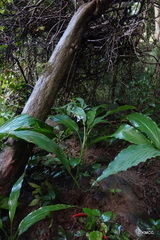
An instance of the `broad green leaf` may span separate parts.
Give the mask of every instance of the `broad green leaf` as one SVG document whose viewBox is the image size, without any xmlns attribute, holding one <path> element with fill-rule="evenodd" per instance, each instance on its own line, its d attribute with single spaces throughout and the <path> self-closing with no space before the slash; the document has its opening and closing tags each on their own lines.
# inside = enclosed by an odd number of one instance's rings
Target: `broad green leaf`
<svg viewBox="0 0 160 240">
<path fill-rule="evenodd" d="M 0 127 L 0 136 L 6 136 L 10 134 L 14 131 L 29 130 L 30 130 L 45 134 L 47 136 L 52 137 L 53 135 L 53 128 L 42 121 L 41 121 L 26 114 L 22 114 L 10 120 L 9 120 L 2 125 Z"/>
<path fill-rule="evenodd" d="M 97 209 L 83 208 L 83 212 L 89 216 L 100 216 L 101 212 L 100 214 L 100 211 Z"/>
<path fill-rule="evenodd" d="M 79 130 L 79 127 L 76 122 L 69 117 L 70 116 L 65 115 L 62 115 L 58 114 L 54 116 L 50 116 L 51 119 L 58 122 L 62 124 L 71 130 L 72 130 L 76 132 Z"/>
<path fill-rule="evenodd" d="M 24 174 L 16 181 L 16 182 L 13 186 L 11 190 L 11 192 L 9 198 L 8 204 L 9 208 L 9 215 L 11 223 L 12 223 L 14 218 L 18 203 L 18 199 L 20 194 L 21 187 L 23 182 Z"/>
<path fill-rule="evenodd" d="M 101 232 L 99 231 L 93 231 L 88 234 L 89 240 L 102 240 L 102 236 L 103 236 Z"/>
<path fill-rule="evenodd" d="M 33 143 L 37 145 L 41 148 L 47 151 L 54 153 L 58 158 L 67 170 L 70 174 L 71 173 L 70 168 L 70 166 L 66 155 L 60 147 L 55 142 L 44 135 L 40 133 L 32 131 L 26 130 L 22 131 L 13 131 L 11 136 L 13 137 L 15 136 L 19 138 L 23 139 L 26 141 Z"/>
<path fill-rule="evenodd" d="M 142 144 L 138 145 L 131 145 L 127 148 L 123 150 L 115 157 L 114 162 L 113 160 L 98 178 L 97 178 L 96 182 L 100 181 L 105 178 L 106 178 L 110 175 L 114 174 L 121 171 L 124 171 L 133 166 L 135 166 L 139 164 L 140 162 L 144 162 L 148 159 L 152 158 L 153 157 L 160 156 L 160 150 L 158 150 L 151 145 L 147 144 Z"/>
<path fill-rule="evenodd" d="M 112 212 L 110 211 L 106 211 L 108 212 L 104 212 L 101 216 L 101 220 L 102 218 L 103 222 L 107 222 L 111 219 L 112 215 Z"/>
<path fill-rule="evenodd" d="M 87 118 L 87 126 L 89 129 L 90 126 L 93 122 L 96 116 L 97 110 L 96 108 L 93 109 L 87 112 L 86 116 Z"/>
<path fill-rule="evenodd" d="M 123 139 L 132 143 L 137 144 L 150 144 L 149 140 L 138 130 L 131 126 L 127 124 L 123 125 L 121 125 L 116 131 L 115 133 L 110 136 L 113 137 L 120 139 Z"/>
<path fill-rule="evenodd" d="M 65 209 L 72 207 L 75 207 L 73 206 L 61 204 L 57 204 L 55 205 L 45 206 L 38 209 L 32 212 L 25 217 L 20 223 L 18 227 L 18 232 L 19 232 L 18 234 L 19 236 L 26 231 L 33 225 L 39 221 L 45 218 L 51 211 L 55 211 Z"/>
<path fill-rule="evenodd" d="M 136 128 L 142 132 L 144 132 L 149 138 L 152 141 L 156 148 L 160 149 L 160 130 L 157 125 L 152 119 L 147 116 L 140 113 L 133 113 L 129 115 L 128 114 L 127 118 L 135 128 Z"/>
</svg>

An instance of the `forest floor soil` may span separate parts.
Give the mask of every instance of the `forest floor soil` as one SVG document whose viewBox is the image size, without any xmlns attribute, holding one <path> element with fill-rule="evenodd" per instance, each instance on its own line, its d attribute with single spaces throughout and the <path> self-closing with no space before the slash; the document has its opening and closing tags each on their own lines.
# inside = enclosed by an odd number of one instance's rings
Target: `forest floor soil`
<svg viewBox="0 0 160 240">
<path fill-rule="evenodd" d="M 35 224 L 27 232 L 22 235 L 21 240 L 50 240 L 58 239 L 58 226 L 62 226 L 66 232 L 76 232 L 83 229 L 83 224 L 76 218 L 72 218 L 72 215 L 81 212 L 83 208 L 99 209 L 102 212 L 111 211 L 117 214 L 117 223 L 123 226 L 123 230 L 130 232 L 130 239 L 133 240 L 140 239 L 135 232 L 137 227 L 141 228 L 141 222 L 148 223 L 149 218 L 160 219 L 160 163 L 159 159 L 152 159 L 135 167 L 130 168 L 129 170 L 112 175 L 107 178 L 102 180 L 97 186 L 91 188 L 91 183 L 100 175 L 104 168 L 117 154 L 120 149 L 111 147 L 98 146 L 90 148 L 87 152 L 85 160 L 87 164 L 83 172 L 90 172 L 90 163 L 96 161 L 101 162 L 101 168 L 91 173 L 91 176 L 81 176 L 80 181 L 80 188 L 75 187 L 70 177 L 66 177 L 67 173 L 63 173 L 57 177 L 49 180 L 56 189 L 58 189 L 57 196 L 53 204 L 67 204 L 77 206 L 72 208 L 55 212 L 52 213 L 53 222 L 48 217 Z M 33 199 L 32 189 L 27 182 L 33 182 L 32 175 L 41 174 L 45 170 L 39 166 L 27 169 L 26 176 L 23 186 L 20 199 L 22 203 L 19 207 L 16 215 L 17 223 L 25 216 L 32 211 L 41 206 L 37 206 L 32 207 L 28 206 Z M 153 234 L 148 235 L 144 233 L 141 239 L 154 240 L 159 239 Z M 85 240 L 85 237 L 72 237 L 76 240 Z M 120 189 L 120 192 L 114 192 L 113 189 Z M 45 171 L 50 171 L 50 169 L 46 167 Z"/>
</svg>

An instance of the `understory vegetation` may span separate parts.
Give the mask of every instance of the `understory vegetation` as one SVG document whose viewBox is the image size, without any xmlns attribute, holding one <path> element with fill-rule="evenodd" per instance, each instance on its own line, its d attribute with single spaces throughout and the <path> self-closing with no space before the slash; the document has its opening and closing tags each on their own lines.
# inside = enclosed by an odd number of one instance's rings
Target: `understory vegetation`
<svg viewBox="0 0 160 240">
<path fill-rule="evenodd" d="M 27 164 L 23 173 L 14 184 L 8 196 L 0 196 L 0 240 L 23 240 L 27 239 L 40 240 L 71 240 L 75 239 L 84 240 L 95 240 L 110 239 L 119 240 L 150 239 L 156 240 L 160 238 L 160 177 L 159 173 L 160 145 L 160 43 L 155 36 L 155 22 L 154 7 L 160 8 L 159 2 L 141 0 L 135 1 L 116 1 L 101 16 L 90 23 L 83 37 L 82 42 L 70 64 L 68 73 L 62 81 L 54 103 L 45 122 L 29 114 L 22 114 L 23 109 L 36 83 L 46 67 L 49 58 L 73 15 L 83 3 L 87 4 L 92 1 L 47 0 L 41 1 L 0 0 L 0 128 L 0 152 L 3 153 L 5 148 L 9 146 L 8 139 L 12 138 L 16 141 L 26 142 L 28 149 L 32 148 Z M 121 205 L 126 205 L 125 211 Z"/>
</svg>

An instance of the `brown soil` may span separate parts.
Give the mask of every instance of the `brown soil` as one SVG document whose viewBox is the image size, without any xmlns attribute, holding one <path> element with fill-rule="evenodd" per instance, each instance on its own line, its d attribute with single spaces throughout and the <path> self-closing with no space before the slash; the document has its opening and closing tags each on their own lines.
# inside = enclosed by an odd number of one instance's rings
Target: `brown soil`
<svg viewBox="0 0 160 240">
<path fill-rule="evenodd" d="M 160 184 L 158 180 L 160 180 L 160 175 L 159 171 L 160 167 L 160 163 L 159 159 L 154 159 L 141 164 L 136 167 L 133 167 L 127 171 L 112 175 L 100 182 L 99 186 L 93 187 L 91 189 L 91 183 L 102 171 L 103 167 L 91 174 L 91 177 L 86 177 L 82 176 L 80 182 L 81 187 L 80 189 L 73 186 L 74 185 L 71 179 L 65 173 L 54 179 L 49 179 L 58 191 L 57 193 L 57 197 L 54 203 L 67 204 L 73 205 L 77 207 L 59 211 L 52 213 L 53 221 L 52 223 L 51 218 L 44 219 L 33 226 L 19 239 L 24 240 L 49 240 L 56 239 L 58 226 L 61 225 L 65 231 L 71 231 L 75 232 L 80 229 L 82 229 L 82 226 L 78 219 L 73 219 L 72 215 L 79 212 L 82 212 L 82 208 L 87 207 L 93 209 L 99 209 L 102 213 L 106 211 L 111 211 L 117 214 L 117 222 L 122 225 L 124 229 L 130 233 L 130 240 L 139 239 L 135 232 L 137 225 L 141 228 L 140 221 L 148 222 L 149 218 L 160 219 Z M 26 178 L 24 183 L 20 200 L 24 203 L 19 206 L 16 218 L 17 223 L 25 216 L 39 206 L 33 207 L 28 207 L 28 205 L 33 199 L 32 193 L 33 189 L 28 184 L 28 182 L 33 182 L 32 177 L 33 173 L 40 174 L 42 170 L 40 166 L 39 168 L 32 168 L 27 170 Z M 98 147 L 89 149 L 86 156 L 86 162 L 92 162 L 96 160 L 102 164 L 107 164 L 112 160 L 117 153 L 117 149 L 109 148 L 106 151 L 103 145 Z M 153 240 L 159 239 L 154 234 L 150 235 L 144 234 L 142 239 Z M 85 169 L 83 169 L 83 172 L 90 171 L 90 165 L 86 165 Z M 112 189 L 120 189 L 121 191 L 113 194 Z M 85 237 L 79 238 L 75 237 L 72 239 L 85 240 Z"/>
</svg>

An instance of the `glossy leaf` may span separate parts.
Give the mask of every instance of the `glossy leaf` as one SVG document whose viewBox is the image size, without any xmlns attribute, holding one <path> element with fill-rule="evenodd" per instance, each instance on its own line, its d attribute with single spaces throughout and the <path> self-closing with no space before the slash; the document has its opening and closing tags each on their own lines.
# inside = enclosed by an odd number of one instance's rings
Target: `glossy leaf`
<svg viewBox="0 0 160 240">
<path fill-rule="evenodd" d="M 133 113 L 129 115 L 128 114 L 127 118 L 135 128 L 136 128 L 142 132 L 144 132 L 158 149 L 160 149 L 160 130 L 157 125 L 152 119 L 147 116 L 140 113 Z"/>
<path fill-rule="evenodd" d="M 52 137 L 53 135 L 53 128 L 48 125 L 42 121 L 41 121 L 26 114 L 22 114 L 10 120 L 9 120 L 2 125 L 0 127 L 0 136 L 6 136 L 10 134 L 12 134 L 13 131 L 30 130 L 45 134 L 47 136 Z"/>
<path fill-rule="evenodd" d="M 11 223 L 12 223 L 14 218 L 18 203 L 18 199 L 20 194 L 21 187 L 23 182 L 24 174 L 16 181 L 16 182 L 13 186 L 11 190 L 11 192 L 9 198 L 8 204 L 9 208 L 9 215 Z"/>
<path fill-rule="evenodd" d="M 66 127 L 70 129 L 71 130 L 75 131 L 76 133 L 79 129 L 79 127 L 76 122 L 69 117 L 70 116 L 64 115 L 62 115 L 58 114 L 54 116 L 50 116 L 51 119 L 62 124 Z"/>
<path fill-rule="evenodd" d="M 113 137 L 120 139 L 123 139 L 130 142 L 130 143 L 139 144 L 143 144 L 147 143 L 150 144 L 149 140 L 138 130 L 131 126 L 127 124 L 123 125 L 121 125 L 116 131 L 115 133 L 110 136 Z"/>
<path fill-rule="evenodd" d="M 65 209 L 72 207 L 73 207 L 73 206 L 61 204 L 57 204 L 55 205 L 45 206 L 38 209 L 32 212 L 25 217 L 20 223 L 18 227 L 18 232 L 19 232 L 18 234 L 19 236 L 26 231 L 33 225 L 39 221 L 45 218 L 51 211 L 55 211 Z"/>
<path fill-rule="evenodd" d="M 93 231 L 88 234 L 89 240 L 102 240 L 102 236 L 103 236 L 101 232 L 99 231 Z"/>
<path fill-rule="evenodd" d="M 15 136 L 19 138 L 24 139 L 24 140 L 35 144 L 41 148 L 47 151 L 54 153 L 58 158 L 70 174 L 70 166 L 66 155 L 60 147 L 55 142 L 44 135 L 40 133 L 32 131 L 24 130 L 26 131 L 14 131 L 12 134 L 13 138 Z"/>
<path fill-rule="evenodd" d="M 143 144 L 139 145 L 131 145 L 127 148 L 123 150 L 115 157 L 114 162 L 113 160 L 98 178 L 97 178 L 96 182 L 108 177 L 108 176 L 116 173 L 122 171 L 124 171 L 133 166 L 135 166 L 139 164 L 140 162 L 144 162 L 148 159 L 152 158 L 153 157 L 160 156 L 160 150 L 158 150 L 151 145 L 147 144 Z"/>
</svg>

